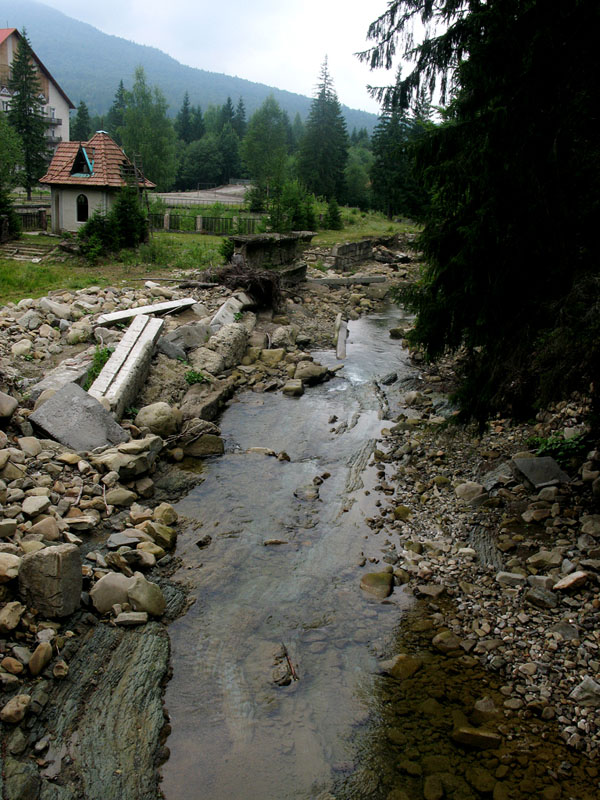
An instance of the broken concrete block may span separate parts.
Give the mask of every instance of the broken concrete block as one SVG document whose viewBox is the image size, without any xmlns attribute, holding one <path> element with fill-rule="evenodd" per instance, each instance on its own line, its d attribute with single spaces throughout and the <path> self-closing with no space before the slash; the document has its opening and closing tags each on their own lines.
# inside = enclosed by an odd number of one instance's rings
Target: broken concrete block
<svg viewBox="0 0 600 800">
<path fill-rule="evenodd" d="M 84 383 L 92 363 L 94 348 L 90 348 L 72 358 L 66 359 L 59 364 L 56 368 L 48 373 L 42 380 L 30 387 L 29 392 L 31 398 L 35 403 L 45 390 L 57 391 L 67 384 L 74 383 L 81 385 Z"/>
<path fill-rule="evenodd" d="M 137 316 L 141 315 L 158 314 L 182 310 L 189 308 L 197 303 L 197 299 L 189 298 L 184 299 L 169 301 L 161 303 L 104 314 L 99 317 L 97 321 L 97 325 L 108 325 L 132 319 Z"/>
<path fill-rule="evenodd" d="M 117 418 L 121 417 L 126 407 L 132 403 L 146 379 L 155 345 L 165 321 L 144 315 L 138 315 L 131 324 L 110 358 L 90 388 L 89 394 L 99 400 L 106 400 Z"/>
<path fill-rule="evenodd" d="M 73 544 L 62 544 L 45 548 L 36 552 L 25 555 L 22 560 L 19 572 L 19 590 L 26 603 L 37 609 L 41 614 L 52 617 L 62 617 L 71 614 L 79 607 L 82 584 L 81 558 L 79 548 Z"/>
<path fill-rule="evenodd" d="M 129 434 L 117 424 L 109 412 L 93 397 L 76 384 L 70 382 L 61 388 L 29 417 L 29 421 L 38 427 L 48 436 L 76 451 L 88 451 L 96 448 L 128 441 Z"/>
</svg>

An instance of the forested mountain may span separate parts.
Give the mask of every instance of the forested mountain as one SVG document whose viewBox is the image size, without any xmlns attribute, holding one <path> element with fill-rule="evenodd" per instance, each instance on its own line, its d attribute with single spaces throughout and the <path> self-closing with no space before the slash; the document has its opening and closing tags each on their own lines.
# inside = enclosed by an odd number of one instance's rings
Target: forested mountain
<svg viewBox="0 0 600 800">
<path fill-rule="evenodd" d="M 33 49 L 74 103 L 84 100 L 91 114 L 104 114 L 110 107 L 120 80 L 130 89 L 133 82 L 135 67 L 143 65 L 149 85 L 160 86 L 169 106 L 169 115 L 174 116 L 182 104 L 184 93 L 188 92 L 191 103 L 205 108 L 209 104 L 222 105 L 229 96 L 236 102 L 242 96 L 248 115 L 258 109 L 270 93 L 292 120 L 298 112 L 304 119 L 309 113 L 311 98 L 240 78 L 185 66 L 158 49 L 133 43 L 122 38 L 105 34 L 88 24 L 80 22 L 35 0 L 0 0 L 0 27 L 26 27 Z M 349 130 L 365 128 L 371 133 L 377 121 L 376 115 L 341 106 Z"/>
</svg>

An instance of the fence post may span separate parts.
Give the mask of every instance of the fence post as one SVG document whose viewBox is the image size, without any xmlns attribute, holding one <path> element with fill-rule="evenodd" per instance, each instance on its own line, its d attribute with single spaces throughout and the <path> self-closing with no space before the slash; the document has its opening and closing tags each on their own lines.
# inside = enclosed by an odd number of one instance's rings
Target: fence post
<svg viewBox="0 0 600 800">
<path fill-rule="evenodd" d="M 170 215 L 167 211 L 164 215 L 163 224 L 163 228 L 168 231 L 170 226 Z"/>
<path fill-rule="evenodd" d="M 203 228 L 203 218 L 201 215 L 197 215 L 199 216 L 196 216 L 196 232 L 202 232 Z"/>
</svg>

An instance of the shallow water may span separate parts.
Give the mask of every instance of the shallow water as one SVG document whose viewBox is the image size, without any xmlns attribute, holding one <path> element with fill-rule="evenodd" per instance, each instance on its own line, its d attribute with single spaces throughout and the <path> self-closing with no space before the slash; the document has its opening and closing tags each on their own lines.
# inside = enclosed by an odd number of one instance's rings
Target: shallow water
<svg viewBox="0 0 600 800">
<path fill-rule="evenodd" d="M 364 494 L 376 481 L 369 459 L 387 412 L 387 398 L 374 380 L 395 370 L 401 380 L 412 370 L 400 343 L 390 339 L 387 332 L 404 318 L 402 310 L 391 306 L 383 312 L 351 323 L 344 371 L 339 376 L 295 399 L 278 394 L 246 393 L 230 406 L 219 423 L 226 443 L 226 455 L 207 464 L 205 481 L 176 507 L 191 523 L 179 537 L 178 552 L 187 566 L 175 576 L 187 584 L 197 601 L 185 616 L 170 626 L 174 671 L 165 699 L 171 720 L 170 759 L 164 766 L 162 789 L 167 800 L 309 798 L 332 787 L 342 775 L 353 769 L 355 731 L 367 721 L 377 654 L 385 648 L 398 623 L 398 609 L 410 603 L 398 589 L 386 604 L 373 603 L 359 588 L 361 554 L 372 555 L 363 517 L 373 515 L 375 495 Z M 300 678 L 281 688 L 273 682 L 274 660 L 283 642 Z M 247 451 L 250 447 L 265 447 L 288 453 L 290 462 Z M 334 352 L 320 352 L 314 358 L 331 366 L 336 363 Z M 195 543 L 209 533 L 212 543 L 201 551 Z M 330 473 L 317 488 L 312 479 Z M 264 546 L 269 539 L 285 543 Z"/>
</svg>

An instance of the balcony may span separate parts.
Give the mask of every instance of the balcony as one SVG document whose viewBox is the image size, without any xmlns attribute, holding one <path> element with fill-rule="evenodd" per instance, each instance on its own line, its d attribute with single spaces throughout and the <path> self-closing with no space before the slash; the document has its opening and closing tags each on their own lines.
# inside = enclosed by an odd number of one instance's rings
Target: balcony
<svg viewBox="0 0 600 800">
<path fill-rule="evenodd" d="M 48 125 L 53 126 L 62 125 L 62 119 L 60 118 L 52 117 L 46 114 L 44 115 L 43 116 L 44 122 Z"/>
</svg>

